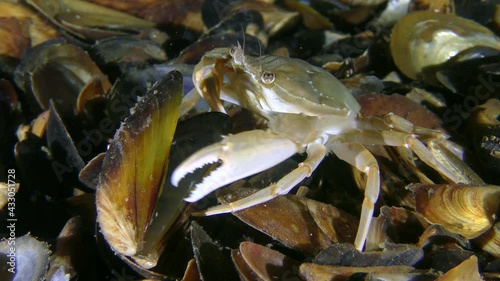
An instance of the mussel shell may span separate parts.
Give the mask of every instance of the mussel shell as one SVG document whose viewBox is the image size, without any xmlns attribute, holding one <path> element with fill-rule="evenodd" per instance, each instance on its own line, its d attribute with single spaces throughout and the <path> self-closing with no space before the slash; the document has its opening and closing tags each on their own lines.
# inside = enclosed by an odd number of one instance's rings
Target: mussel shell
<svg viewBox="0 0 500 281">
<path fill-rule="evenodd" d="M 188 29 L 193 30 L 199 33 L 203 31 L 204 27 L 201 15 L 201 8 L 204 1 L 200 0 L 186 0 L 181 3 L 176 1 L 149 0 L 143 1 L 125 1 L 103 0 L 90 0 L 90 2 L 129 14 L 132 14 L 137 17 L 164 26 L 172 25 L 180 27 L 183 29 Z"/>
<path fill-rule="evenodd" d="M 361 267 L 380 266 L 412 266 L 418 263 L 423 258 L 424 254 L 423 250 L 411 244 L 396 244 L 388 242 L 386 243 L 384 251 L 359 252 L 352 244 L 344 244 L 340 243 L 332 245 L 321 252 L 313 259 L 314 263 L 325 265 Z"/>
<path fill-rule="evenodd" d="M 14 147 L 14 151 L 17 170 L 22 180 L 24 190 L 34 190 L 38 193 L 49 196 L 51 198 L 56 198 L 67 197 L 71 191 L 68 185 L 64 188 L 61 175 L 74 170 L 65 165 L 66 162 L 53 161 L 48 154 L 43 140 L 39 137 L 31 133 L 27 133 L 25 139 L 17 143 Z"/>
<path fill-rule="evenodd" d="M 498 1 L 480 1 L 458 0 L 454 0 L 455 4 L 455 11 L 456 15 L 466 18 L 487 26 L 492 26 L 495 19 L 495 14 L 498 10 Z"/>
<path fill-rule="evenodd" d="M 73 278 L 79 274 L 79 278 L 96 278 L 95 273 L 90 269 L 92 258 L 91 260 L 92 255 L 97 255 L 97 249 L 94 242 L 94 236 L 93 229 L 89 229 L 84 223 L 84 220 L 80 217 L 73 217 L 69 219 L 57 238 L 57 243 L 55 252 L 51 256 L 50 268 L 46 276 L 47 280 L 60 280 L 55 277 L 61 274 Z"/>
<path fill-rule="evenodd" d="M 485 233 L 474 240 L 474 243 L 478 245 L 481 249 L 495 257 L 495 258 L 500 259 L 500 224 L 498 221 L 490 230 Z"/>
<path fill-rule="evenodd" d="M 0 4 L 0 37 L 2 40 L 0 43 L 0 54 L 19 59 L 22 55 L 26 48 L 35 46 L 49 40 L 57 37 L 57 33 L 56 29 L 44 21 L 45 20 L 22 3 L 11 3 L 7 1 L 2 1 Z"/>
<path fill-rule="evenodd" d="M 424 0 L 415 0 L 411 2 L 409 9 L 411 11 L 413 11 L 426 10 L 438 13 L 450 14 L 454 14 L 455 12 L 455 5 L 454 0 L 440 0 L 436 1 Z"/>
<path fill-rule="evenodd" d="M 191 243 L 192 241 L 194 255 L 197 263 L 199 273 L 203 280 L 211 281 L 222 280 L 237 280 L 237 273 L 233 266 L 229 257 L 224 251 L 223 247 L 212 240 L 199 224 L 192 222 L 191 227 Z"/>
<path fill-rule="evenodd" d="M 146 94 L 150 85 L 157 81 L 173 70 L 180 71 L 183 75 L 183 92 L 187 93 L 194 88 L 194 84 L 192 82 L 192 76 L 193 66 L 181 64 L 157 64 L 143 69 L 133 70 L 126 73 L 117 79 L 111 89 L 109 95 L 109 99 L 105 110 L 108 117 L 112 120 L 113 124 L 117 126 L 123 120 L 130 115 L 130 108 L 134 107 L 138 99 Z"/>
<path fill-rule="evenodd" d="M 372 33 L 368 32 L 364 33 L 361 33 L 345 38 L 340 39 L 335 41 L 328 45 L 323 47 L 323 51 L 332 54 L 337 54 L 344 58 L 351 58 L 359 56 L 368 49 L 368 47 L 374 43 L 375 39 Z"/>
<path fill-rule="evenodd" d="M 410 273 L 415 268 L 408 266 L 371 266 L 365 267 L 343 266 L 335 266 L 321 265 L 313 263 L 303 263 L 300 267 L 300 275 L 303 280 L 311 281 L 322 280 L 397 280 L 412 280 Z M 389 277 L 388 279 L 378 278 L 377 273 L 384 274 Z M 423 280 L 433 280 L 424 278 Z M 368 275 L 365 279 L 365 275 Z"/>
<path fill-rule="evenodd" d="M 233 261 L 239 272 L 240 276 L 244 276 L 246 280 L 252 280 L 252 276 L 257 276 L 263 280 L 280 280 L 278 279 L 290 280 L 299 276 L 297 276 L 299 264 L 298 262 L 286 256 L 281 253 L 264 246 L 250 242 L 242 242 L 239 247 L 239 249 L 232 254 Z"/>
<path fill-rule="evenodd" d="M 143 268 L 150 268 L 156 265 L 165 245 L 165 234 L 175 222 L 185 204 L 179 199 L 185 196 L 187 191 L 182 189 L 172 190 L 164 188 L 165 180 L 165 173 L 169 165 L 169 154 L 173 137 L 177 123 L 182 95 L 182 74 L 177 71 L 172 71 L 161 80 L 155 84 L 133 109 L 131 114 L 121 125 L 109 147 L 103 162 L 96 194 L 96 202 L 99 225 L 104 236 L 114 251 L 124 256 L 129 256 Z M 168 208 L 169 212 L 157 210 L 161 208 Z M 161 204 L 163 199 L 172 204 Z"/>
<path fill-rule="evenodd" d="M 262 15 L 264 23 L 264 28 L 270 37 L 276 36 L 289 30 L 298 24 L 300 19 L 299 13 L 286 10 L 276 5 L 262 1 L 236 1 L 226 0 L 222 1 L 218 0 L 206 0 L 203 4 L 202 13 L 205 24 L 210 28 L 214 26 L 228 16 L 239 11 L 254 10 L 258 11 Z"/>
<path fill-rule="evenodd" d="M 479 272 L 478 265 L 478 258 L 472 254 L 468 259 L 465 260 L 455 267 L 449 270 L 443 275 L 436 279 L 436 281 L 446 281 L 460 280 L 481 281 L 483 280 Z"/>
<path fill-rule="evenodd" d="M 166 61 L 167 57 L 165 52 L 159 45 L 152 41 L 139 39 L 130 37 L 114 37 L 97 41 L 92 48 L 91 52 L 96 59 L 96 61 L 105 71 L 108 75 L 113 74 L 117 76 L 123 74 L 133 67 L 140 67 L 148 64 L 149 63 L 157 63 Z"/>
<path fill-rule="evenodd" d="M 424 68 L 443 63 L 460 52 L 473 47 L 480 46 L 490 47 L 496 49 L 500 49 L 500 40 L 488 29 L 470 20 L 455 16 L 425 11 L 419 11 L 410 13 L 397 22 L 393 29 L 390 43 L 392 56 L 397 67 L 407 76 L 413 79 L 417 79 Z"/>
<path fill-rule="evenodd" d="M 451 232 L 460 234 L 470 239 L 477 237 L 492 227 L 495 221 L 497 213 L 500 207 L 500 186 L 475 186 L 453 185 L 413 185 L 409 187 L 414 193 L 416 202 L 416 211 L 425 217 L 430 223 L 441 225 Z"/>
<path fill-rule="evenodd" d="M 271 52 L 279 48 L 286 48 L 288 51 L 290 57 L 305 59 L 310 57 L 320 52 L 323 45 L 325 41 L 325 36 L 323 32 L 314 30 L 303 30 L 297 32 L 290 36 L 280 38 L 272 43 L 269 47 Z"/>
<path fill-rule="evenodd" d="M 478 171 L 485 179 L 485 180 L 494 184 L 500 184 L 500 176 L 498 172 L 500 168 L 500 123 L 499 119 L 500 115 L 500 101 L 497 99 L 490 99 L 485 103 L 477 107 L 476 107 L 469 120 L 469 127 L 472 134 L 472 146 L 475 153 L 476 161 L 479 167 Z"/>
<path fill-rule="evenodd" d="M 248 28 L 253 26 L 253 28 L 260 30 L 264 28 L 264 21 L 262 15 L 258 11 L 254 10 L 241 10 L 243 11 L 238 11 L 229 15 L 221 21 L 211 27 L 208 31 L 204 33 L 202 37 L 216 34 L 227 33 L 231 33 L 246 32 Z M 256 34 L 249 34 L 254 36 Z"/>
<path fill-rule="evenodd" d="M 37 0 L 29 0 L 28 3 L 41 13 L 45 15 L 51 22 L 74 35 L 86 39 L 98 39 L 131 33 L 137 33 L 142 30 L 153 27 L 154 23 L 111 9 L 85 1 L 75 0 L 55 0 L 50 2 Z"/>
<path fill-rule="evenodd" d="M 102 92 L 106 92 L 111 85 L 106 77 L 82 49 L 74 45 L 68 44 L 63 40 L 59 39 L 46 42 L 31 49 L 25 53 L 20 64 L 17 66 L 15 79 L 17 86 L 32 95 L 30 105 L 34 108 L 38 107 L 45 110 L 49 108 L 49 101 L 53 100 L 57 109 L 62 116 L 74 116 L 76 107 L 78 96 L 88 83 L 95 79 L 101 80 Z M 38 105 L 34 104 L 33 97 L 35 98 Z"/>
<path fill-rule="evenodd" d="M 84 166 L 84 162 L 80 154 L 88 156 L 92 150 L 92 145 L 83 142 L 75 143 L 67 130 L 65 125 L 59 114 L 55 108 L 52 101 L 49 109 L 50 114 L 47 122 L 46 137 L 48 148 L 50 149 L 52 160 L 55 162 L 52 167 L 58 167 L 58 169 L 54 169 L 60 181 L 64 180 L 66 184 L 74 184 L 78 182 L 77 175 Z"/>
<path fill-rule="evenodd" d="M 446 62 L 435 67 L 429 67 L 424 70 L 423 77 L 435 77 L 441 85 L 453 92 L 464 96 L 469 95 L 473 95 L 482 101 L 490 97 L 500 98 L 499 92 L 500 88 L 497 82 L 500 77 L 500 50 L 480 46 L 471 48 L 460 53 Z"/>
</svg>

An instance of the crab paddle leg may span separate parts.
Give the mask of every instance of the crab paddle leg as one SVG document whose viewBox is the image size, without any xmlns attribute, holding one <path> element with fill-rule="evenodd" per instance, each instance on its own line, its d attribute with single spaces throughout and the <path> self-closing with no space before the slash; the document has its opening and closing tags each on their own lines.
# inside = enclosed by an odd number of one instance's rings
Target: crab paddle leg
<svg viewBox="0 0 500 281">
<path fill-rule="evenodd" d="M 277 196 L 286 194 L 304 179 L 310 176 L 325 156 L 326 154 L 326 149 L 322 144 L 316 143 L 312 143 L 306 148 L 307 157 L 303 162 L 299 164 L 297 168 L 292 171 L 275 183 L 245 198 L 226 204 L 219 205 L 211 208 L 205 211 L 198 212 L 194 215 L 204 215 L 206 216 L 238 211 L 269 201 Z"/>
<path fill-rule="evenodd" d="M 360 217 L 360 221 L 354 245 L 357 250 L 362 251 L 365 243 L 371 222 L 374 210 L 374 206 L 379 196 L 380 184 L 379 166 L 375 158 L 366 148 L 359 144 L 353 143 L 345 143 L 335 142 L 330 147 L 333 153 L 343 160 L 355 167 L 359 170 L 367 175 L 367 182 L 364 194 L 364 198 Z"/>
</svg>

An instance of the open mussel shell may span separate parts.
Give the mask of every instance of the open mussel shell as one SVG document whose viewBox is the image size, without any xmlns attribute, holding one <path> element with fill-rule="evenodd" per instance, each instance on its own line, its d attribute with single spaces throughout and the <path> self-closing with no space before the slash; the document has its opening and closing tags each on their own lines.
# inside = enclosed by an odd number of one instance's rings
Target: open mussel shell
<svg viewBox="0 0 500 281">
<path fill-rule="evenodd" d="M 387 243 L 404 243 L 413 244 L 417 242 L 420 236 L 428 225 L 422 217 L 416 213 L 410 210 L 404 208 L 383 206 L 380 210 L 380 216 L 373 218 L 368 235 L 365 250 L 368 251 L 372 251 L 384 248 Z"/>
<path fill-rule="evenodd" d="M 472 134 L 472 143 L 473 151 L 475 152 L 476 162 L 479 167 L 478 172 L 489 182 L 496 184 L 500 184 L 500 176 L 498 172 L 500 168 L 500 123 L 499 119 L 500 115 L 500 101 L 497 99 L 489 99 L 487 102 L 475 108 L 468 121 L 469 130 Z"/>
<path fill-rule="evenodd" d="M 108 101 L 105 110 L 106 114 L 115 126 L 118 126 L 124 119 L 130 115 L 130 109 L 135 105 L 137 100 L 144 96 L 150 86 L 161 79 L 171 71 L 175 70 L 181 72 L 183 76 L 184 85 L 183 92 L 187 93 L 193 89 L 194 85 L 192 79 L 193 66 L 184 64 L 168 64 L 164 63 L 150 66 L 145 68 L 128 71 L 117 79 L 110 90 L 108 97 Z"/>
<path fill-rule="evenodd" d="M 154 23 L 108 8 L 85 1 L 75 0 L 55 0 L 50 2 L 37 0 L 29 0 L 28 3 L 41 13 L 45 15 L 51 22 L 76 36 L 86 39 L 98 39 L 120 35 L 126 35 L 129 33 L 138 33 L 142 30 L 154 27 Z"/>
<path fill-rule="evenodd" d="M 100 87 L 94 88 L 101 90 L 93 94 L 100 96 L 106 92 L 111 86 L 107 78 L 83 50 L 74 45 L 68 44 L 61 40 L 53 40 L 37 46 L 26 52 L 17 68 L 15 79 L 18 86 L 26 92 L 32 94 L 37 103 L 39 108 L 45 110 L 49 108 L 49 102 L 51 99 L 62 116 L 74 116 L 80 94 L 85 91 L 86 86 L 96 80 Z M 38 106 L 32 104 L 33 108 Z"/>
<path fill-rule="evenodd" d="M 51 100 L 48 119 L 45 134 L 48 148 L 49 148 L 51 157 L 53 161 L 52 167 L 59 181 L 65 181 L 65 183 L 73 183 L 78 182 L 77 176 L 80 171 L 85 165 L 80 152 L 83 155 L 89 154 L 91 149 L 88 149 L 86 143 L 81 142 L 75 143 L 68 131 L 61 117 L 55 108 L 54 104 Z"/>
<path fill-rule="evenodd" d="M 192 222 L 191 227 L 191 238 L 192 246 L 198 269 L 202 280 L 210 281 L 223 280 L 237 280 L 237 274 L 231 262 L 229 255 L 224 252 L 224 248 L 219 245 L 206 233 L 202 227 L 195 222 Z M 210 260 L 210 263 L 206 262 Z"/>
<path fill-rule="evenodd" d="M 394 62 L 401 72 L 412 79 L 416 79 L 420 77 L 425 68 L 442 64 L 462 51 L 476 47 L 488 47 L 496 50 L 500 49 L 500 39 L 494 35 L 495 34 L 485 27 L 470 20 L 456 16 L 426 11 L 419 11 L 410 13 L 397 22 L 393 29 L 390 43 L 391 51 Z"/>
<path fill-rule="evenodd" d="M 500 186 L 495 186 L 491 185 L 483 186 L 447 185 L 420 185 L 416 184 L 408 187 L 414 194 L 415 200 L 415 208 L 418 213 L 425 217 L 426 220 L 433 224 L 439 224 L 452 233 L 456 233 L 470 239 L 475 238 L 482 234 L 492 227 L 497 217 L 500 206 Z"/>
<path fill-rule="evenodd" d="M 104 69 L 108 75 L 118 76 L 136 68 L 143 67 L 149 63 L 163 62 L 167 60 L 166 52 L 158 44 L 150 40 L 146 40 L 130 37 L 113 37 L 100 40 L 93 46 L 91 52 L 96 59 L 96 62 Z"/>
<path fill-rule="evenodd" d="M 240 244 L 238 249 L 233 251 L 231 256 L 236 267 L 240 275 L 242 280 L 256 280 L 255 276 L 258 276 L 258 280 L 290 280 L 293 278 L 298 278 L 298 268 L 300 264 L 293 259 L 279 252 L 253 242 L 245 241 Z"/>
<path fill-rule="evenodd" d="M 431 226 L 427 227 L 420 237 L 418 242 L 415 244 L 419 247 L 422 248 L 430 246 L 434 246 L 447 243 L 450 245 L 456 245 L 462 248 L 467 249 L 471 249 L 471 244 L 469 240 L 463 236 L 455 233 L 452 233 L 441 226 L 436 224 Z"/>
<path fill-rule="evenodd" d="M 278 197 L 272 201 L 243 210 L 235 212 L 235 216 L 247 224 L 261 231 L 290 248 L 299 250 L 310 255 L 316 254 L 333 243 L 316 223 L 310 214 L 305 201 L 301 198 L 290 195 Z M 274 216 L 279 210 L 280 216 Z M 290 210 L 285 212 L 282 210 Z"/>
<path fill-rule="evenodd" d="M 57 237 L 56 250 L 51 256 L 50 261 L 50 267 L 46 275 L 46 280 L 69 280 L 76 277 L 82 278 L 95 279 L 96 272 L 90 269 L 92 255 L 97 254 L 97 249 L 94 242 L 92 230 L 86 227 L 84 220 L 80 217 L 72 217 L 66 224 Z M 67 279 L 58 279 L 58 276 L 66 276 Z"/>
<path fill-rule="evenodd" d="M 481 249 L 495 257 L 495 258 L 500 259 L 500 224 L 498 221 L 492 228 L 485 233 L 474 240 L 473 240 L 475 244 L 477 244 Z"/>
<path fill-rule="evenodd" d="M 133 112 L 121 125 L 109 147 L 103 162 L 96 195 L 96 201 L 99 225 L 104 236 L 114 251 L 119 254 L 130 257 L 142 267 L 149 268 L 155 266 L 164 246 L 162 239 L 165 233 L 175 221 L 183 204 L 182 198 L 185 194 L 179 194 L 174 204 L 173 212 L 157 212 L 158 205 L 170 203 L 160 202 L 165 181 L 169 161 L 168 157 L 178 118 L 180 104 L 182 97 L 182 74 L 174 70 L 153 86 L 132 111 Z M 178 189 L 180 193 L 188 191 Z"/>
<path fill-rule="evenodd" d="M 0 4 L 0 37 L 2 40 L 0 43 L 0 54 L 19 59 L 22 55 L 26 48 L 32 47 L 51 39 L 57 37 L 57 32 L 52 26 L 48 24 L 38 15 L 22 3 L 11 3 L 7 1 L 2 1 Z"/>
<path fill-rule="evenodd" d="M 443 86 L 452 92 L 463 96 L 468 95 L 474 95 L 482 101 L 490 97 L 498 97 L 498 90 L 500 87 L 495 83 L 488 82 L 491 81 L 496 81 L 500 75 L 500 50 L 493 49 L 489 47 L 478 46 L 463 51 L 442 64 L 424 69 L 422 76 L 430 82 L 434 78 Z M 482 89 L 485 85 L 489 86 Z"/>
</svg>

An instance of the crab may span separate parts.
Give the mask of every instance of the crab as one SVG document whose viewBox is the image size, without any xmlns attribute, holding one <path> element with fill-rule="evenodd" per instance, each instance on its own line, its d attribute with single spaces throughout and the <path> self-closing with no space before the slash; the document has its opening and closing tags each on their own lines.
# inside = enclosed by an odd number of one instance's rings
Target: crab
<svg viewBox="0 0 500 281">
<path fill-rule="evenodd" d="M 455 181 L 455 175 L 438 162 L 419 138 L 434 139 L 447 137 L 443 132 L 415 126 L 403 118 L 393 114 L 388 114 L 381 118 L 364 118 L 359 114 L 360 106 L 347 88 L 329 72 L 299 59 L 269 55 L 255 57 L 245 54 L 240 45 L 229 48 L 217 48 L 207 53 L 196 66 L 193 75 L 196 89 L 214 110 L 225 112 L 221 99 L 241 106 L 267 119 L 269 129 L 247 131 L 232 135 L 224 136 L 222 141 L 204 148 L 191 155 L 174 170 L 170 181 L 175 186 L 189 173 L 210 163 L 219 162 L 222 164 L 199 182 L 185 200 L 189 202 L 196 202 L 218 188 L 263 171 L 276 165 L 297 153 L 306 153 L 306 159 L 295 169 L 273 184 L 245 198 L 226 204 L 216 206 L 203 211 L 204 215 L 212 215 L 238 211 L 270 200 L 277 196 L 286 194 L 303 180 L 311 175 L 328 153 L 333 153 L 341 159 L 354 166 L 366 175 L 367 179 L 358 230 L 354 243 L 355 248 L 362 251 L 366 240 L 380 188 L 380 175 L 378 163 L 375 158 L 364 145 L 404 146 L 411 149 L 423 162 L 437 170 L 446 180 Z"/>
</svg>

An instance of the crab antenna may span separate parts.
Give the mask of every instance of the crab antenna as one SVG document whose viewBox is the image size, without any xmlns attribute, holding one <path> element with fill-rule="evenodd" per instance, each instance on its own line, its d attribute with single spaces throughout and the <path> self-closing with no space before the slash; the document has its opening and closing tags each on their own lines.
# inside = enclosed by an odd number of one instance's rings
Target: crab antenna
<svg viewBox="0 0 500 281">
<path fill-rule="evenodd" d="M 245 42 L 246 44 L 245 39 L 246 41 L 245 35 L 246 35 L 242 25 L 241 23 L 240 26 L 242 31 L 243 39 L 243 46 L 242 50 L 244 55 L 245 47 Z"/>
<path fill-rule="evenodd" d="M 257 38 L 257 39 L 259 46 L 259 57 L 262 57 L 262 51 L 260 39 Z"/>
</svg>

